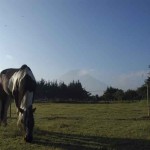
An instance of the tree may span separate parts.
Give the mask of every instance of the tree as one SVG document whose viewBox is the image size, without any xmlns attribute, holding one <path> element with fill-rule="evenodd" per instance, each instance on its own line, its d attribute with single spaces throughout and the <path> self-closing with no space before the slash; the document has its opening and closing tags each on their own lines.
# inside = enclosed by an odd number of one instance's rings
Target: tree
<svg viewBox="0 0 150 150">
<path fill-rule="evenodd" d="M 125 93 L 125 97 L 124 95 L 125 99 L 126 100 L 139 100 L 140 99 L 138 93 L 134 90 L 129 89 L 129 91 L 128 89 Z"/>
<path fill-rule="evenodd" d="M 147 95 L 147 88 L 145 84 L 140 87 L 136 89 L 138 90 L 136 90 L 139 96 L 139 99 L 146 99 Z"/>
<path fill-rule="evenodd" d="M 36 97 L 35 95 L 36 99 L 59 99 L 57 98 L 62 99 L 76 99 L 80 100 L 85 99 L 90 97 L 90 93 L 85 90 L 82 86 L 82 85 L 79 80 L 78 82 L 77 80 L 77 82 L 73 81 L 67 85 L 63 82 L 58 83 L 57 81 L 53 81 L 53 82 L 48 81 L 48 82 L 43 79 L 41 79 L 41 80 L 37 82 Z"/>
<path fill-rule="evenodd" d="M 116 89 L 118 90 L 114 93 L 114 96 L 115 100 L 121 101 L 120 100 L 122 101 L 124 98 L 124 91 L 120 89 Z"/>
<path fill-rule="evenodd" d="M 147 87 L 147 101 L 148 113 L 148 117 L 150 117 L 150 106 L 149 99 L 150 87 L 149 89 L 150 83 L 150 72 L 148 73 L 148 77 L 145 82 L 145 83 Z M 150 64 L 149 67 L 150 69 Z"/>
<path fill-rule="evenodd" d="M 145 80 L 145 84 L 149 86 L 150 86 L 150 76 L 147 76 L 149 77 Z"/>
<path fill-rule="evenodd" d="M 62 82 L 60 83 L 59 84 L 59 98 L 66 99 L 67 99 L 68 95 L 68 89 L 67 85 L 63 82 Z"/>
<path fill-rule="evenodd" d="M 68 93 L 69 98 L 82 99 L 88 98 L 90 94 L 88 94 L 90 93 L 86 91 L 82 86 L 82 85 L 79 80 L 76 82 L 74 81 L 69 84 L 68 87 L 69 95 Z"/>
<path fill-rule="evenodd" d="M 118 89 L 114 88 L 110 86 L 111 87 L 107 87 L 106 92 L 105 90 L 103 95 L 104 96 L 102 96 L 104 100 L 110 101 L 111 100 L 115 100 L 115 93 L 116 93 Z"/>
</svg>

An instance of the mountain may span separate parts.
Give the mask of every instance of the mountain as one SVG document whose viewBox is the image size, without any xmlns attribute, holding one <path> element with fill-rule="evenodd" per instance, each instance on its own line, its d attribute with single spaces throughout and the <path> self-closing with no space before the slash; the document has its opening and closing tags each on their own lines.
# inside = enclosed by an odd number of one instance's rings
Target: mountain
<svg viewBox="0 0 150 150">
<path fill-rule="evenodd" d="M 83 87 L 84 88 L 88 91 L 94 95 L 99 94 L 97 95 L 102 95 L 104 91 L 105 89 L 106 91 L 107 86 L 106 84 L 90 75 L 88 72 L 81 70 L 74 70 L 70 71 L 61 76 L 59 80 L 62 81 L 63 81 L 67 84 L 73 81 L 74 79 L 74 81 L 78 81 L 78 79 L 81 83 Z"/>
</svg>

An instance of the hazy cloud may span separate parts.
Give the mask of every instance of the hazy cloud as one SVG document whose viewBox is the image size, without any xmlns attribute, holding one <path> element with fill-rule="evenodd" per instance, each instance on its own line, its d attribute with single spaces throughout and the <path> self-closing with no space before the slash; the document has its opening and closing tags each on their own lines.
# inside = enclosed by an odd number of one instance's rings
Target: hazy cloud
<svg viewBox="0 0 150 150">
<path fill-rule="evenodd" d="M 80 69 L 82 70 L 77 70 L 78 76 L 81 77 L 87 75 L 91 75 L 94 70 L 95 69 Z"/>
<path fill-rule="evenodd" d="M 89 74 L 89 71 L 87 70 L 79 70 L 78 72 L 78 76 L 83 76 Z"/>
<path fill-rule="evenodd" d="M 144 80 L 148 77 L 147 76 L 148 71 L 137 71 L 121 74 L 106 72 L 99 72 L 99 74 L 98 75 L 98 71 L 91 69 L 82 69 L 80 70 L 73 70 L 68 72 L 62 76 L 60 78 L 61 81 L 65 81 L 67 84 L 72 81 L 75 80 L 75 81 L 80 80 L 84 88 L 94 94 L 97 94 L 102 95 L 105 90 L 106 90 L 107 86 L 113 86 L 111 87 L 122 89 L 126 91 L 126 90 L 131 89 L 136 89 L 144 84 Z"/>
<path fill-rule="evenodd" d="M 6 57 L 6 59 L 11 60 L 13 60 L 15 58 L 11 55 L 7 54 Z"/>
<path fill-rule="evenodd" d="M 60 81 L 64 81 L 67 84 L 73 81 L 73 80 L 75 81 L 79 80 L 82 84 L 83 88 L 84 88 L 88 91 L 95 95 L 95 94 L 102 95 L 104 91 L 105 89 L 106 91 L 107 85 L 105 83 L 96 78 L 92 75 L 91 75 L 94 70 L 93 69 L 85 70 L 87 69 L 83 69 L 79 70 L 73 70 L 68 72 L 60 77 Z"/>
<path fill-rule="evenodd" d="M 117 87 L 125 90 L 130 89 L 137 89 L 135 88 L 142 86 L 140 85 L 144 84 L 144 81 L 147 77 L 147 71 L 138 71 L 136 72 L 131 72 L 126 74 L 122 74 L 115 77 L 115 82 L 114 80 L 113 85 Z"/>
</svg>

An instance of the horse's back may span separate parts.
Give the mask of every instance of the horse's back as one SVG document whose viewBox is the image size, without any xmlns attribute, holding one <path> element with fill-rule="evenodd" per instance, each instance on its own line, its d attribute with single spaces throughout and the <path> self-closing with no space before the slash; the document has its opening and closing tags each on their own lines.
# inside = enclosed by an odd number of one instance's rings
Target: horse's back
<svg viewBox="0 0 150 150">
<path fill-rule="evenodd" d="M 9 68 L 11 69 L 6 69 L 1 72 L 0 74 L 1 78 L 3 78 L 10 79 L 13 75 L 13 74 L 19 70 L 20 69 Z"/>
</svg>

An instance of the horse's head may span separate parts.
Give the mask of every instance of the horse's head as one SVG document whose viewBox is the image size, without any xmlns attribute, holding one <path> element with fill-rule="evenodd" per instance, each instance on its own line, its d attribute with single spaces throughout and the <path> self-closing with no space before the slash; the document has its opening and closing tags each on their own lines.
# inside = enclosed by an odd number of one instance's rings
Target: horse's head
<svg viewBox="0 0 150 150">
<path fill-rule="evenodd" d="M 35 112 L 36 108 L 33 109 L 32 106 L 32 105 L 29 107 L 25 110 L 24 110 L 20 108 L 19 118 L 21 125 L 23 128 L 25 135 L 24 140 L 27 142 L 32 142 L 33 138 L 33 134 L 34 122 L 34 118 L 33 113 Z"/>
</svg>

